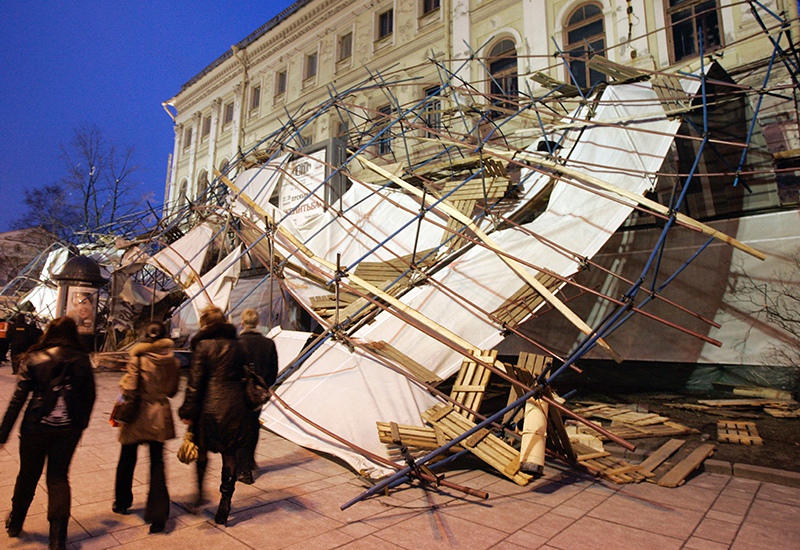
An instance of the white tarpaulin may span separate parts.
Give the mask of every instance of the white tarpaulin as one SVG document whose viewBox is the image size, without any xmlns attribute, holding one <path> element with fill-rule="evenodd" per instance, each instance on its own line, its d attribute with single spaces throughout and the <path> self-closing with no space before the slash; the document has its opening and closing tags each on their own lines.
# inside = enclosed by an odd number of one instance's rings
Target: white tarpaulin
<svg viewBox="0 0 800 550">
<path fill-rule="evenodd" d="M 337 344 L 326 343 L 280 386 L 279 393 L 297 412 L 361 447 L 388 457 L 385 447 L 378 442 L 376 420 L 422 425 L 419 414 L 433 403 L 433 398 L 418 386 L 376 360 Z M 606 182 L 640 195 L 652 188 L 653 182 L 641 174 L 658 172 L 679 124 L 666 118 L 649 82 L 609 87 L 596 107 L 595 124 L 584 128 L 566 166 L 597 175 L 591 167 L 599 163 L 607 168 L 602 177 Z M 419 200 L 401 192 L 388 191 L 379 196 L 356 182 L 342 198 L 343 214 L 340 218 L 330 211 L 307 224 L 296 235 L 315 255 L 335 264 L 338 254 L 344 267 L 363 260 L 375 261 L 439 245 L 444 230 L 429 220 L 442 215 L 430 213 L 421 225 L 416 221 Z M 593 256 L 633 210 L 630 202 L 605 197 L 559 181 L 545 213 L 521 230 L 513 228 L 491 234 L 493 239 L 506 253 L 565 276 L 576 273 L 576 257 Z M 402 297 L 402 302 L 477 348 L 490 349 L 502 339 L 502 327 L 485 315 L 500 306 L 526 282 L 500 259 L 496 252 L 475 245 L 434 276 L 450 293 L 430 284 L 415 288 Z M 387 343 L 444 378 L 458 370 L 463 356 L 438 340 L 428 336 L 390 313 L 382 312 L 351 337 L 362 341 Z M 268 429 L 304 445 L 342 457 L 357 469 L 385 475 L 387 470 L 348 450 L 270 402 L 262 415 Z M 287 286 L 300 302 L 331 291 L 287 270 Z M 305 266 L 333 279 L 330 268 L 298 255 Z M 283 253 L 289 257 L 296 251 L 288 241 L 277 239 Z M 557 245 L 551 246 L 536 238 L 539 233 Z M 629 126 L 601 124 L 629 120 Z M 539 270 L 523 267 L 534 276 Z M 522 193 L 534 190 L 533 182 Z M 280 220 L 280 212 L 271 211 Z"/>
<path fill-rule="evenodd" d="M 167 246 L 149 259 L 148 263 L 157 267 L 171 276 L 185 288 L 198 279 L 208 250 L 208 246 L 212 239 L 214 232 L 212 227 L 208 224 L 202 224 L 195 227 L 188 233 L 175 242 Z"/>
<path fill-rule="evenodd" d="M 242 251 L 242 246 L 240 245 L 213 268 L 202 276 L 198 282 L 194 283 L 187 288 L 186 292 L 189 297 L 196 316 L 199 318 L 201 311 L 207 306 L 212 304 L 224 311 L 228 310 L 231 291 L 233 286 L 239 275 Z"/>
</svg>

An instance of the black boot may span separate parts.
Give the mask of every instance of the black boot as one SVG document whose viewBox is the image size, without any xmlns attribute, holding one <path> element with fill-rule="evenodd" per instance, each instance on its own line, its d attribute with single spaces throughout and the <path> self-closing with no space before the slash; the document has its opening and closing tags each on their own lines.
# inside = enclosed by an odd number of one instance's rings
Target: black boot
<svg viewBox="0 0 800 550">
<path fill-rule="evenodd" d="M 231 499 L 234 492 L 236 480 L 234 467 L 229 473 L 224 471 L 220 488 L 221 496 L 220 503 L 215 518 L 215 523 L 227 526 L 227 521 L 231 506 Z"/>
<path fill-rule="evenodd" d="M 67 529 L 69 518 L 60 518 L 56 519 L 50 519 L 49 550 L 66 550 Z"/>
<path fill-rule="evenodd" d="M 14 511 L 13 507 L 7 518 L 5 523 L 5 527 L 8 535 L 10 538 L 14 538 L 18 537 L 21 532 L 24 519 L 24 515 Z"/>
<path fill-rule="evenodd" d="M 231 506 L 231 501 L 230 497 L 225 497 L 223 496 L 220 501 L 215 517 L 215 523 L 222 525 L 227 526 L 228 517 L 230 512 Z"/>
</svg>

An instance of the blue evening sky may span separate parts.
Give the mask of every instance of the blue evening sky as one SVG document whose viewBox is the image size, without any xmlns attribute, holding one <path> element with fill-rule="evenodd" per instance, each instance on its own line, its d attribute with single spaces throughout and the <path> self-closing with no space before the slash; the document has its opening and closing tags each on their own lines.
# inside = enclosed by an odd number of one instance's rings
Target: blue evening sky
<svg viewBox="0 0 800 550">
<path fill-rule="evenodd" d="M 84 124 L 99 126 L 107 140 L 114 143 L 120 151 L 134 146 L 133 161 L 138 165 L 137 178 L 145 183 L 144 191 L 152 193 L 154 204 L 162 204 L 169 156 L 173 148 L 173 124 L 161 104 L 178 93 L 181 86 L 234 45 L 294 2 L 287 0 L 259 2 L 217 2 L 210 0 L 141 0 L 137 2 L 117 0 L 14 0 L 5 3 L 0 24 L 0 202 L 0 231 L 10 230 L 9 224 L 23 212 L 24 189 L 58 182 L 65 174 L 59 148 L 71 142 L 75 128 Z"/>
</svg>

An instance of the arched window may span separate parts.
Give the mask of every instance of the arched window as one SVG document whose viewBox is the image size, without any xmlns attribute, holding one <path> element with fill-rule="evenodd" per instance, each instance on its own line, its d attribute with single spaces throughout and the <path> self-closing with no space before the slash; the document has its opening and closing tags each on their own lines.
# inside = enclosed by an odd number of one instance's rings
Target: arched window
<svg viewBox="0 0 800 550">
<path fill-rule="evenodd" d="M 176 210 L 180 209 L 187 205 L 188 201 L 187 193 L 188 187 L 188 180 L 184 179 L 181 183 L 178 190 L 178 195 L 176 199 Z"/>
<path fill-rule="evenodd" d="M 587 3 L 578 7 L 569 17 L 565 30 L 565 49 L 568 56 L 570 69 L 576 85 L 586 88 L 605 81 L 605 74 L 589 69 L 587 63 L 591 54 L 605 55 L 605 35 L 602 8 L 599 4 Z"/>
<path fill-rule="evenodd" d="M 517 54 L 514 40 L 504 39 L 494 45 L 490 52 L 488 61 L 489 71 L 492 77 L 489 89 L 492 104 L 500 108 L 517 111 L 518 89 Z M 493 112 L 491 116 L 507 116 L 511 113 Z"/>
<path fill-rule="evenodd" d="M 199 175 L 197 181 L 197 198 L 204 200 L 208 198 L 205 195 L 209 183 L 208 180 L 208 173 L 206 170 L 202 170 Z"/>
</svg>

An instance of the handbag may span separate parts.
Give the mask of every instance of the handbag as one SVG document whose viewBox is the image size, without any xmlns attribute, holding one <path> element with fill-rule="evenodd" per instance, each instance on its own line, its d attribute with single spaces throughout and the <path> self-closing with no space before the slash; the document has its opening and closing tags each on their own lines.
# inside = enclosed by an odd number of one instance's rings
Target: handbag
<svg viewBox="0 0 800 550">
<path fill-rule="evenodd" d="M 139 392 L 140 376 L 140 369 L 137 373 L 137 384 L 133 391 L 121 391 L 118 395 L 111 412 L 110 419 L 110 423 L 113 427 L 117 427 L 121 424 L 128 424 L 134 421 L 138 414 L 141 403 L 141 397 Z"/>
<path fill-rule="evenodd" d="M 245 392 L 248 403 L 252 409 L 257 409 L 265 404 L 268 400 L 270 395 L 268 386 L 263 378 L 256 372 L 252 363 L 245 366 Z"/>
<path fill-rule="evenodd" d="M 177 456 L 180 462 L 185 464 L 189 464 L 198 458 L 198 446 L 194 443 L 192 432 L 187 430 L 184 436 L 184 439 L 180 447 L 177 452 Z"/>
</svg>

